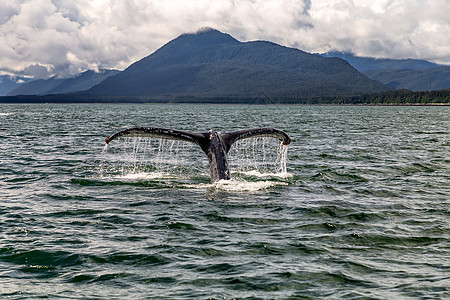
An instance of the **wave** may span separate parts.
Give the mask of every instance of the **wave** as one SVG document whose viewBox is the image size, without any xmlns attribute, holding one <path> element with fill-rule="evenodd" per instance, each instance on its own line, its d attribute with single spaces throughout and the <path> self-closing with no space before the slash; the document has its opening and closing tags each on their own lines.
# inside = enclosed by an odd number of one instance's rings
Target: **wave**
<svg viewBox="0 0 450 300">
<path fill-rule="evenodd" d="M 241 174 L 248 176 L 260 178 L 264 178 L 273 177 L 284 179 L 291 178 L 293 178 L 293 174 L 286 172 L 261 172 L 257 170 L 252 170 L 248 171 L 241 171 L 236 173 Z"/>
<path fill-rule="evenodd" d="M 209 174 L 205 173 L 197 174 L 188 174 L 189 170 L 177 171 L 153 171 L 147 172 L 140 170 L 130 170 L 128 173 L 123 171 L 118 174 L 105 174 L 103 169 L 100 175 L 94 178 L 74 179 L 71 182 L 83 185 L 128 185 L 143 186 L 157 188 L 162 188 L 199 189 L 210 189 L 234 192 L 255 192 L 279 186 L 287 186 L 289 179 L 294 178 L 293 174 L 286 172 L 262 172 L 258 170 L 243 171 L 239 171 L 232 173 L 235 177 L 230 180 L 222 180 L 213 183 L 209 183 Z"/>
<path fill-rule="evenodd" d="M 369 180 L 360 175 L 356 174 L 351 174 L 339 171 L 335 171 L 330 169 L 327 169 L 320 172 L 313 176 L 313 179 L 340 184 L 359 183 L 364 182 L 368 182 Z"/>
<path fill-rule="evenodd" d="M 164 179 L 176 179 L 177 177 L 172 174 L 163 172 L 156 172 L 148 173 L 144 172 L 140 172 L 138 173 L 132 173 L 115 176 L 109 177 L 105 177 L 111 179 L 138 180 L 145 180 Z"/>
<path fill-rule="evenodd" d="M 230 180 L 221 180 L 217 182 L 206 184 L 187 184 L 183 186 L 184 188 L 199 189 L 207 189 L 219 191 L 236 192 L 240 193 L 241 192 L 257 192 L 262 190 L 266 190 L 273 187 L 286 186 L 289 184 L 285 182 L 267 181 L 261 181 L 253 182 L 234 179 Z"/>
</svg>

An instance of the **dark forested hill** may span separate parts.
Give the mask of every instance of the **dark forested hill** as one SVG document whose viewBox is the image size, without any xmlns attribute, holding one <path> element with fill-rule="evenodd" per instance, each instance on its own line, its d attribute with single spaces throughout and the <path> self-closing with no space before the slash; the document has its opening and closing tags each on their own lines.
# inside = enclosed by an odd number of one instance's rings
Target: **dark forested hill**
<svg viewBox="0 0 450 300">
<path fill-rule="evenodd" d="M 409 59 L 387 59 L 364 57 L 356 56 L 350 53 L 340 52 L 329 52 L 321 55 L 325 57 L 338 57 L 346 60 L 355 68 L 370 78 L 378 81 L 394 89 L 408 89 L 414 91 L 426 91 L 446 89 L 450 88 L 450 66 L 444 66 L 432 63 L 425 60 Z"/>
<path fill-rule="evenodd" d="M 108 77 L 120 72 L 116 70 L 101 70 L 100 72 L 96 72 L 89 70 L 75 77 L 66 79 L 51 78 L 49 79 L 41 79 L 22 84 L 8 93 L 9 96 L 24 95 L 35 95 L 58 94 L 62 94 L 83 91 L 99 83 Z"/>
<path fill-rule="evenodd" d="M 168 43 L 152 54 L 133 64 L 122 72 L 106 79 L 86 92 L 89 96 L 104 97 L 151 97 L 165 99 L 175 97 L 259 97 L 263 96 L 282 98 L 305 98 L 323 96 L 354 95 L 378 92 L 388 90 L 385 86 L 364 76 L 342 59 L 336 58 L 326 58 L 265 41 L 240 42 L 229 35 L 209 28 L 194 34 L 184 34 Z"/>
<path fill-rule="evenodd" d="M 353 53 L 332 51 L 322 54 L 322 56 L 327 57 L 336 57 L 344 59 L 348 62 L 360 72 L 364 72 L 370 70 L 388 70 L 421 69 L 439 67 L 439 65 L 429 62 L 425 60 L 411 59 L 392 59 L 378 58 L 355 56 Z"/>
<path fill-rule="evenodd" d="M 414 91 L 427 91 L 447 89 L 450 88 L 450 67 L 446 66 L 438 67 L 422 69 L 396 70 L 372 70 L 364 72 L 370 78 L 377 80 L 390 87 L 396 89 L 408 89 Z"/>
</svg>

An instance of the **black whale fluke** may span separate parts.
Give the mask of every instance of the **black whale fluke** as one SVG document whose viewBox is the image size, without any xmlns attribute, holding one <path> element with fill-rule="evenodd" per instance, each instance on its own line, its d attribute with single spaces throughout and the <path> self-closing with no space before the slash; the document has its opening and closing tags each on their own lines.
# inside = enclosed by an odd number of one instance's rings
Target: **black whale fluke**
<svg viewBox="0 0 450 300">
<path fill-rule="evenodd" d="M 214 130 L 204 133 L 199 133 L 187 131 L 152 127 L 136 127 L 120 131 L 106 138 L 105 142 L 108 144 L 113 140 L 119 137 L 151 137 L 180 140 L 187 141 L 199 145 L 204 152 L 208 157 L 211 174 L 211 181 L 214 182 L 223 179 L 230 179 L 230 173 L 227 158 L 227 154 L 233 143 L 238 140 L 253 137 L 273 137 L 282 141 L 283 145 L 289 145 L 291 140 L 285 132 L 274 128 L 259 128 L 247 129 L 230 132 L 219 133 Z"/>
</svg>

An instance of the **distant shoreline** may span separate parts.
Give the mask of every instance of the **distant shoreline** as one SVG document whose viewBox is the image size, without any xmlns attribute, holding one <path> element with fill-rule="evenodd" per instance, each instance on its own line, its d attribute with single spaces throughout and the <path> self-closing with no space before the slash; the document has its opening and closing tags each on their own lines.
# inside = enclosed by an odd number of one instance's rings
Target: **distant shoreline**
<svg viewBox="0 0 450 300">
<path fill-rule="evenodd" d="M 194 105 L 251 105 L 259 106 L 264 105 L 271 106 L 269 105 L 290 106 L 380 106 L 378 107 L 387 106 L 396 107 L 404 106 L 413 107 L 426 106 L 445 107 L 450 106 L 450 103 L 380 103 L 376 104 L 376 103 L 337 103 L 285 103 L 281 102 L 277 103 L 263 103 L 241 102 L 237 103 L 213 102 L 169 102 L 160 102 L 116 101 L 107 102 L 109 101 L 5 101 L 0 97 L 0 104 L 71 104 L 117 104 L 126 105 L 130 104 L 151 105 L 165 104 L 168 105 L 181 105 L 185 104 Z"/>
<path fill-rule="evenodd" d="M 297 97 L 285 97 L 265 95 L 263 96 L 243 95 L 221 96 L 153 96 L 135 97 L 137 96 L 96 96 L 82 93 L 62 94 L 57 94 L 38 96 L 30 96 L 26 95 L 18 96 L 0 96 L 0 103 L 105 103 L 111 104 L 118 103 L 124 104 L 131 103 L 140 104 L 151 103 L 160 104 L 164 103 L 171 104 L 249 104 L 274 105 L 278 104 L 301 105 L 361 105 L 384 106 L 450 106 L 450 88 L 445 90 L 413 92 L 408 90 L 397 90 L 379 93 L 360 95 L 312 97 L 307 98 Z"/>
</svg>

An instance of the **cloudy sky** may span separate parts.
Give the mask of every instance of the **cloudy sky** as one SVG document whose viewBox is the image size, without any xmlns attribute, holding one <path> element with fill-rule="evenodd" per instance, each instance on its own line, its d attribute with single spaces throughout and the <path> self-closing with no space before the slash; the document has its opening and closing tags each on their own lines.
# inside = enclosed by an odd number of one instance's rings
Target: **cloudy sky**
<svg viewBox="0 0 450 300">
<path fill-rule="evenodd" d="M 312 52 L 324 52 L 332 50 L 349 51 L 362 56 L 397 58 L 417 58 L 450 65 L 450 1 L 446 0 L 75 0 L 0 0 L 0 74 L 28 75 L 42 78 L 54 75 L 61 76 L 78 73 L 87 69 L 110 68 L 123 69 L 133 62 L 148 55 L 170 40 L 186 32 L 194 32 L 204 27 L 211 27 L 230 34 L 241 41 L 266 40 Z"/>
</svg>

